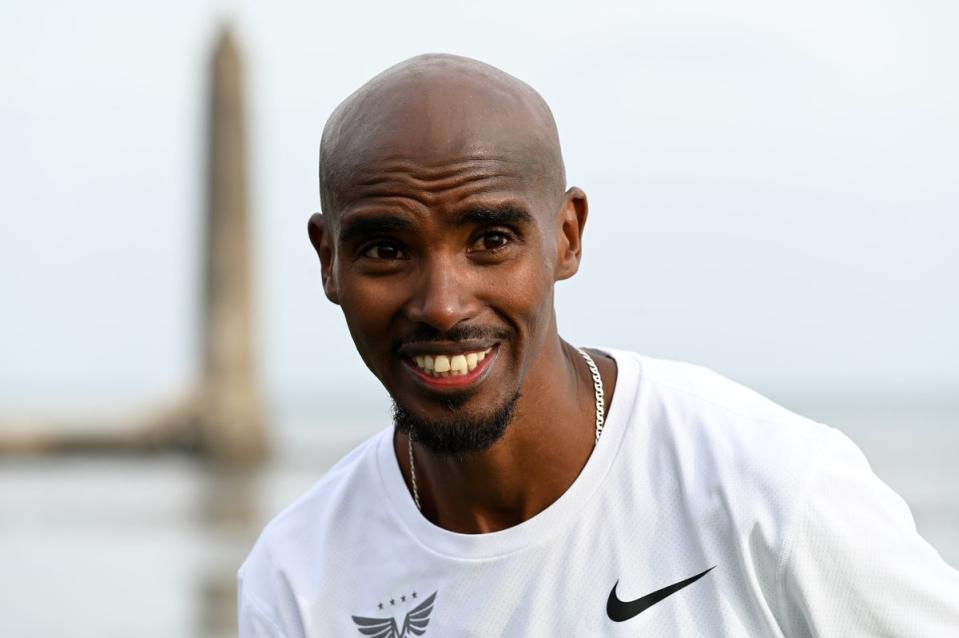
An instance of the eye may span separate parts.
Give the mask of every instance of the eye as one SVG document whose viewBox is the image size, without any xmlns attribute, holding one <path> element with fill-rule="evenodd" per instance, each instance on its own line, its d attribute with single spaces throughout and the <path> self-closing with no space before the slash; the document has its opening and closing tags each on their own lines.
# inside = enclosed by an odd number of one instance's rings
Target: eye
<svg viewBox="0 0 959 638">
<path fill-rule="evenodd" d="M 485 232 L 477 238 L 470 251 L 479 251 L 494 252 L 504 247 L 511 242 L 511 238 L 507 232 L 493 230 Z"/>
<path fill-rule="evenodd" d="M 407 255 L 396 243 L 387 241 L 382 241 L 377 243 L 369 245 L 363 249 L 362 254 L 363 257 L 376 260 L 389 260 L 406 259 Z"/>
</svg>

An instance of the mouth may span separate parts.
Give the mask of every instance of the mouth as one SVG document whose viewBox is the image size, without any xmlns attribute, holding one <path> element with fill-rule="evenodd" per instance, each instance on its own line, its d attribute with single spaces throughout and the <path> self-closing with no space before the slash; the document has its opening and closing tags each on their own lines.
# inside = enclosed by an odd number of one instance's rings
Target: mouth
<svg viewBox="0 0 959 638">
<path fill-rule="evenodd" d="M 444 353 L 440 352 L 419 354 L 403 357 L 403 362 L 417 379 L 429 386 L 437 388 L 469 386 L 484 378 L 496 357 L 499 346 L 495 345 L 484 349 Z"/>
</svg>

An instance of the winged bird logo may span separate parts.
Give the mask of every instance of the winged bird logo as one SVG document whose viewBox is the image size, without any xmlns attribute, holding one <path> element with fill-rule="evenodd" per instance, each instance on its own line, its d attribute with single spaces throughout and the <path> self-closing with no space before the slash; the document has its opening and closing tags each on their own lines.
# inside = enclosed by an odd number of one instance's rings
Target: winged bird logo
<svg viewBox="0 0 959 638">
<path fill-rule="evenodd" d="M 408 633 L 413 636 L 420 636 L 425 633 L 430 617 L 437 591 L 407 613 L 403 623 L 402 630 L 398 631 L 396 622 L 393 617 L 381 618 L 369 618 L 357 616 L 351 616 L 357 627 L 358 631 L 365 636 L 373 638 L 407 638 Z"/>
</svg>

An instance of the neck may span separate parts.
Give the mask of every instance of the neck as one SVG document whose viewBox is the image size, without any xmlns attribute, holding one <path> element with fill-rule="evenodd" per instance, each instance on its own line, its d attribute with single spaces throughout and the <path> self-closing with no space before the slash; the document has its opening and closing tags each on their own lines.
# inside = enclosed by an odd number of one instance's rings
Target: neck
<svg viewBox="0 0 959 638">
<path fill-rule="evenodd" d="M 486 533 L 511 527 L 532 517 L 550 505 L 566 491 L 582 470 L 594 446 L 596 409 L 592 377 L 580 353 L 557 336 L 548 342 L 524 381 L 513 419 L 502 438 L 485 451 L 457 458 L 432 454 L 425 447 L 414 444 L 416 479 L 423 514 L 438 526 L 460 533 Z M 410 476 L 407 435 L 396 433 L 393 444 L 409 486 Z M 615 378 L 614 364 L 603 356 L 597 360 L 609 402 Z"/>
</svg>

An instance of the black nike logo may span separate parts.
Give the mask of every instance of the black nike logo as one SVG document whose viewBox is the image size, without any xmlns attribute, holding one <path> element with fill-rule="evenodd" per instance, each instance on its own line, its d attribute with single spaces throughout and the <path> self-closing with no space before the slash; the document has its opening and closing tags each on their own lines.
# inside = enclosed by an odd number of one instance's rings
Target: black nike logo
<svg viewBox="0 0 959 638">
<path fill-rule="evenodd" d="M 650 607 L 676 592 L 693 583 L 704 576 L 715 567 L 715 565 L 699 574 L 631 601 L 621 601 L 617 596 L 616 592 L 618 581 L 614 584 L 607 602 L 607 615 L 613 622 L 622 622 L 630 619 L 641 613 Z"/>
</svg>

